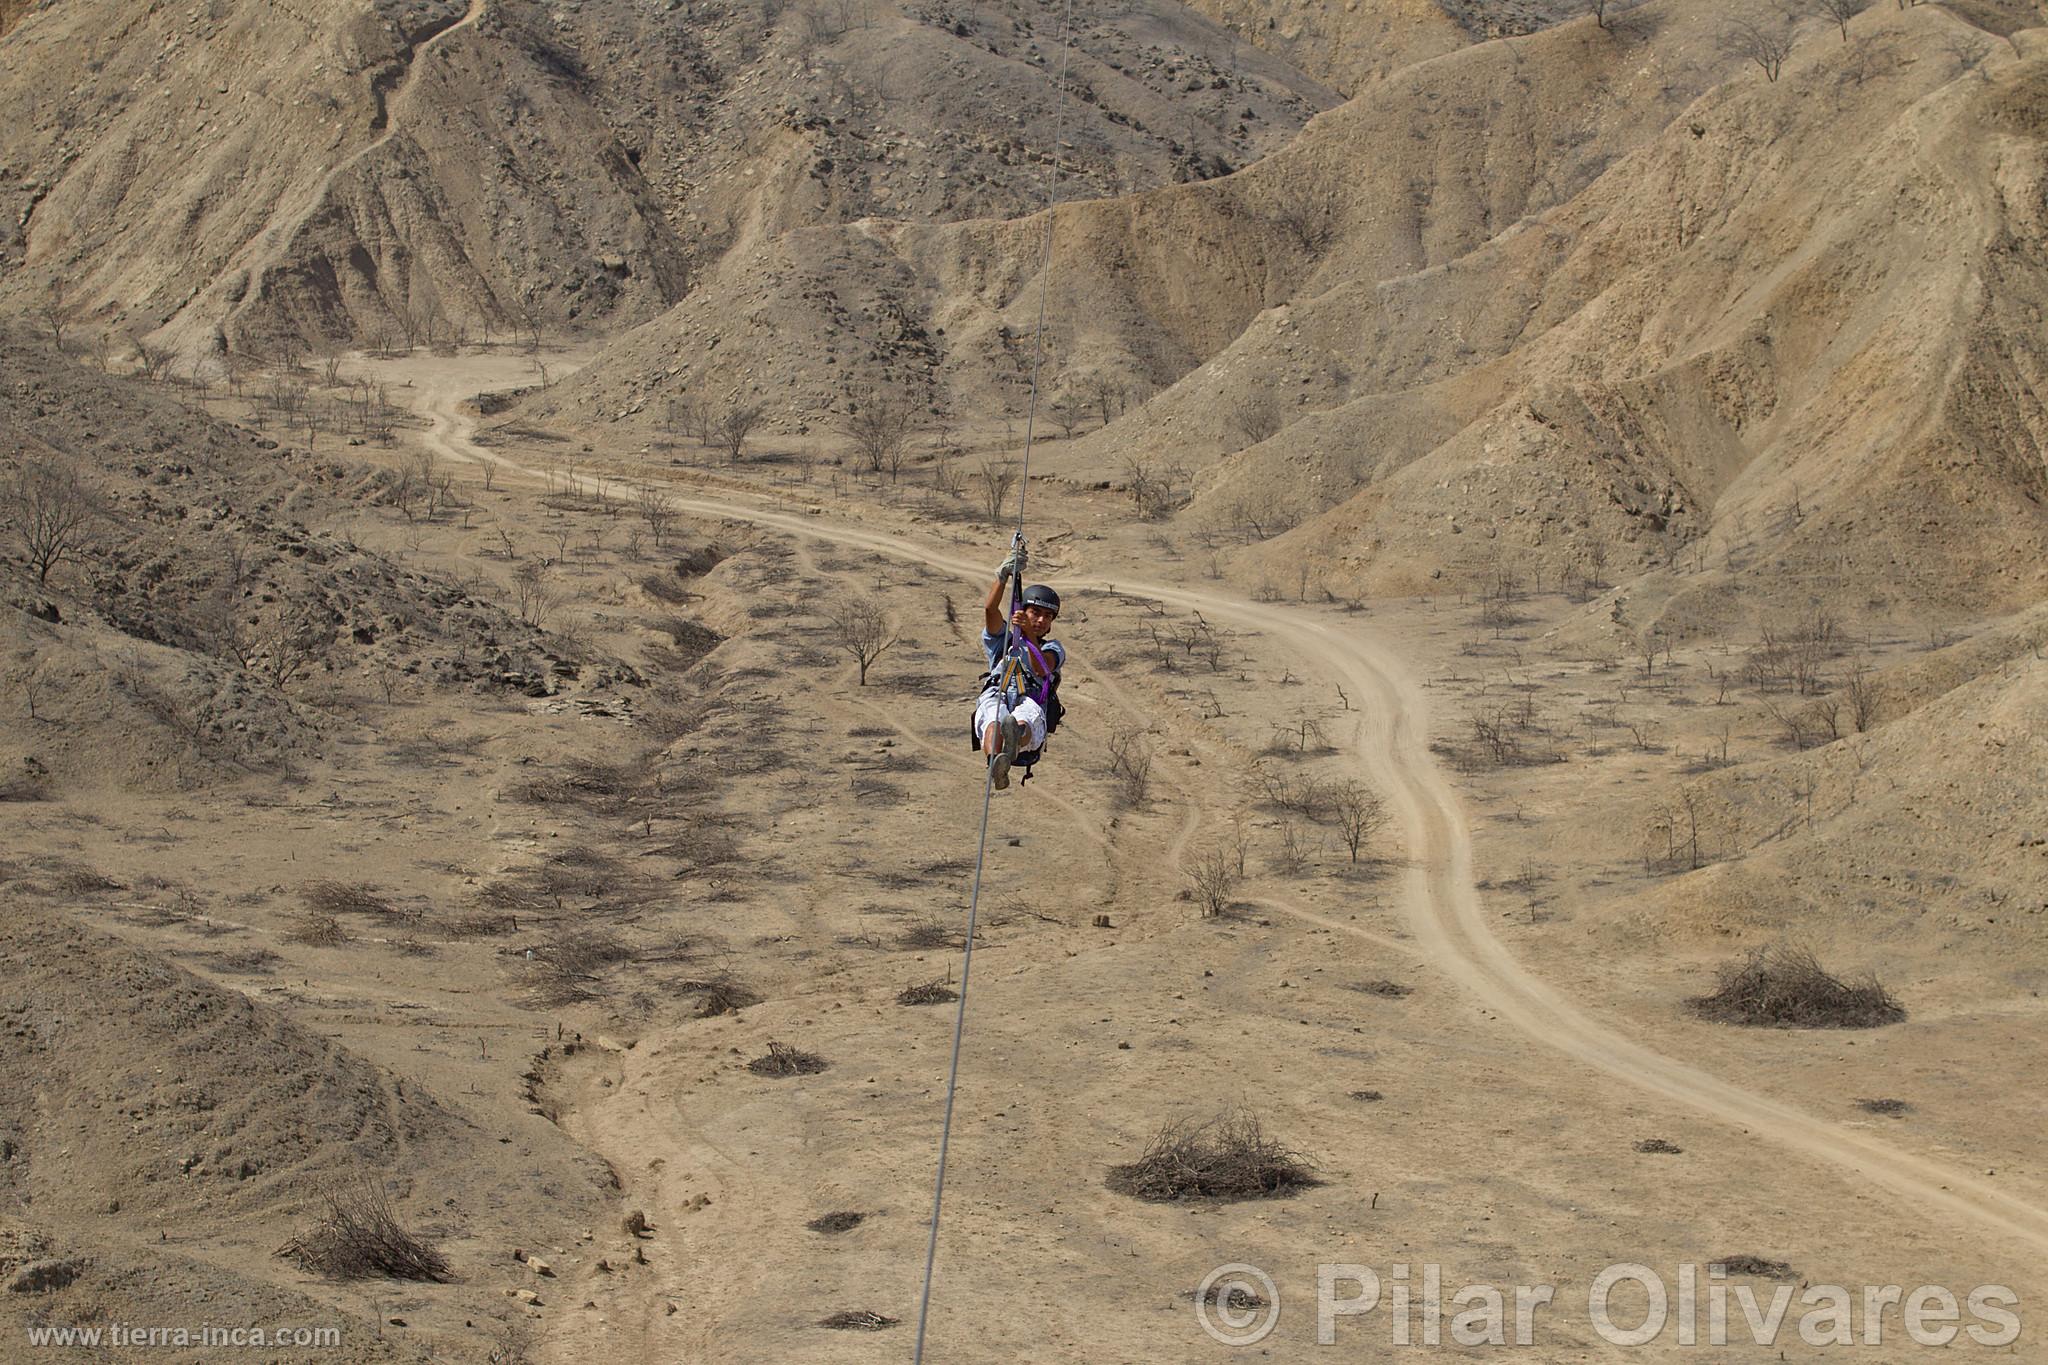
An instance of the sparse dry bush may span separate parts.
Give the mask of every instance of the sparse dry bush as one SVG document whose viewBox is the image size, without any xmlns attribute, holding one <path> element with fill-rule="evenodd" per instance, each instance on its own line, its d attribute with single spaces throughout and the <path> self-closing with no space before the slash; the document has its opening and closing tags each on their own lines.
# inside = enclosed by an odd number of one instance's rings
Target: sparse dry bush
<svg viewBox="0 0 2048 1365">
<path fill-rule="evenodd" d="M 354 914 L 393 917 L 398 913 L 393 903 L 379 894 L 375 886 L 367 883 L 345 883 L 329 880 L 306 883 L 301 890 L 301 897 L 308 910 L 332 916 Z"/>
<path fill-rule="evenodd" d="M 832 1211 L 808 1221 L 805 1226 L 812 1231 L 827 1234 L 835 1234 L 851 1230 L 865 1220 L 865 1215 L 858 1211 Z"/>
<path fill-rule="evenodd" d="M 1775 1280 L 1795 1280 L 1799 1276 L 1788 1262 L 1749 1254 L 1740 1254 L 1734 1256 L 1715 1258 L 1709 1262 L 1709 1271 L 1718 1269 L 1727 1274 L 1749 1276 Z"/>
<path fill-rule="evenodd" d="M 312 946 L 338 946 L 348 941 L 349 936 L 339 920 L 332 915 L 308 912 L 296 918 L 286 935 L 289 941 Z"/>
<path fill-rule="evenodd" d="M 47 779 L 42 773 L 26 772 L 0 777 L 0 803 L 13 802 L 39 802 L 45 800 L 49 791 Z"/>
<path fill-rule="evenodd" d="M 518 927 L 516 915 L 480 910 L 474 910 L 460 914 L 449 920 L 446 927 L 449 935 L 455 938 L 491 937 L 516 932 Z"/>
<path fill-rule="evenodd" d="M 658 855 L 678 860 L 693 869 L 729 865 L 741 859 L 742 851 L 738 839 L 717 817 L 693 817 L 685 822 L 681 830 L 655 851 Z"/>
<path fill-rule="evenodd" d="M 1257 1116 L 1239 1108 L 1200 1122 L 1183 1116 L 1167 1122 L 1153 1137 L 1138 1160 L 1112 1168 L 1107 1183 L 1110 1190 L 1154 1203 L 1195 1199 L 1233 1200 L 1282 1196 L 1318 1183 L 1310 1160 L 1266 1134 Z"/>
<path fill-rule="evenodd" d="M 590 807 L 611 808 L 631 784 L 630 776 L 623 768 L 586 762 L 565 772 L 546 774 L 516 785 L 507 792 L 509 799 L 523 803 L 548 805 L 568 803 Z"/>
<path fill-rule="evenodd" d="M 1112 723 L 1105 741 L 1116 805 L 1121 809 L 1133 809 L 1142 805 L 1147 797 L 1154 752 L 1141 727 L 1135 723 L 1120 720 Z"/>
<path fill-rule="evenodd" d="M 939 979 L 906 987 L 898 993 L 896 1000 L 899 1005 L 913 1006 L 948 1003 L 959 999 L 958 994 L 945 979 Z"/>
<path fill-rule="evenodd" d="M 898 1324 L 898 1319 L 868 1310 L 842 1310 L 820 1321 L 820 1326 L 837 1330 L 862 1330 L 877 1331 Z"/>
<path fill-rule="evenodd" d="M 547 999 L 563 1003 L 591 998 L 595 994 L 593 984 L 605 970 L 633 956 L 632 949 L 616 934 L 602 928 L 563 929 L 534 947 L 533 963 L 538 977 L 537 985 Z"/>
<path fill-rule="evenodd" d="M 54 887 L 65 896 L 82 897 L 120 888 L 120 884 L 90 868 L 72 867 L 58 872 L 53 880 Z"/>
<path fill-rule="evenodd" d="M 1282 421 L 1277 404 L 1268 390 L 1260 388 L 1233 401 L 1229 410 L 1229 421 L 1232 428 L 1245 439 L 1246 445 L 1255 445 L 1275 435 L 1281 429 Z"/>
<path fill-rule="evenodd" d="M 402 1227 L 380 1183 L 367 1177 L 356 1183 L 326 1196 L 327 1212 L 313 1227 L 293 1238 L 275 1253 L 311 1272 L 336 1279 L 385 1278 L 443 1283 L 453 1278 L 446 1261 L 431 1243 Z"/>
<path fill-rule="evenodd" d="M 963 947 L 962 935 L 942 922 L 934 919 L 925 919 L 917 922 L 901 933 L 897 941 L 900 948 L 916 950 L 930 950 Z"/>
<path fill-rule="evenodd" d="M 762 996 L 731 976 L 721 976 L 707 980 L 682 983 L 681 990 L 698 994 L 697 1017 L 708 1018 L 735 1012 L 761 1002 Z"/>
<path fill-rule="evenodd" d="M 1326 818 L 1331 806 L 1333 791 L 1329 783 L 1315 775 L 1267 770 L 1260 773 L 1268 803 L 1278 810 L 1320 823 Z"/>
<path fill-rule="evenodd" d="M 1810 951 L 1784 946 L 1759 948 L 1719 970 L 1715 992 L 1688 1001 L 1695 1014 L 1712 1021 L 1762 1027 L 1795 1028 L 1871 1028 L 1898 1022 L 1907 1017 L 1904 1008 L 1873 975 L 1848 983 L 1827 972 Z"/>
<path fill-rule="evenodd" d="M 785 1077 L 818 1073 L 827 1068 L 828 1063 L 820 1056 L 780 1042 L 770 1041 L 767 1053 L 749 1062 L 748 1069 L 756 1074 L 773 1077 Z"/>
</svg>

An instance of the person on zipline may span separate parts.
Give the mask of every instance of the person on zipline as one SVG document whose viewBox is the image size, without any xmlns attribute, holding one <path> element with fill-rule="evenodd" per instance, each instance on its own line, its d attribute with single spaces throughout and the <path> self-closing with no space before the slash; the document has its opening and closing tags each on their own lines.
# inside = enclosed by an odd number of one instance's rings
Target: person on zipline
<svg viewBox="0 0 2048 1365">
<path fill-rule="evenodd" d="M 1047 635 L 1060 610 L 1060 597 L 1049 585 L 1036 584 L 1023 588 L 1017 609 L 1006 623 L 1002 615 L 1002 599 L 1007 583 L 1022 576 L 1026 552 L 1020 542 L 1004 560 L 985 600 L 982 643 L 989 667 L 975 708 L 975 733 L 990 766 L 992 787 L 1007 788 L 1011 768 L 1022 753 L 1027 771 L 1060 717 L 1057 686 L 1065 660 L 1064 646 Z M 1013 708 L 1005 703 L 1012 682 L 1019 697 Z M 1017 676 L 1006 680 L 1014 656 Z"/>
</svg>

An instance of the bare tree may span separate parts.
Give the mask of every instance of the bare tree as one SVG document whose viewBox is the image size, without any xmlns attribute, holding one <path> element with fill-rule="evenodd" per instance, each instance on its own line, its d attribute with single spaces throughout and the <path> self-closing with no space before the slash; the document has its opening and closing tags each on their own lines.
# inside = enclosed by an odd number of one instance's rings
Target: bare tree
<svg viewBox="0 0 2048 1365">
<path fill-rule="evenodd" d="M 764 410 L 761 404 L 748 404 L 736 399 L 728 403 L 716 422 L 715 433 L 730 462 L 738 463 L 746 438 L 762 418 Z"/>
<path fill-rule="evenodd" d="M 701 444 L 706 443 L 708 420 L 702 403 L 687 396 L 679 396 L 669 400 L 667 407 L 667 425 L 670 435 L 678 441 L 688 438 L 695 439 Z"/>
<path fill-rule="evenodd" d="M 138 367 L 146 381 L 157 382 L 165 378 L 177 354 L 172 348 L 147 341 L 139 334 L 133 334 L 131 338 Z"/>
<path fill-rule="evenodd" d="M 1124 808 L 1134 808 L 1143 804 L 1147 796 L 1153 756 L 1152 746 L 1145 740 L 1143 728 L 1135 723 L 1114 721 L 1108 732 L 1106 746 L 1117 804 Z"/>
<path fill-rule="evenodd" d="M 291 604 L 283 611 L 263 639 L 251 668 L 282 692 L 320 656 L 332 638 L 332 628 L 321 610 L 311 602 L 299 601 Z"/>
<path fill-rule="evenodd" d="M 1858 661 L 1852 668 L 1843 689 L 1849 706 L 1852 724 L 1857 733 L 1867 733 L 1876 725 L 1878 710 L 1878 689 L 1869 664 Z"/>
<path fill-rule="evenodd" d="M 673 500 L 664 492 L 651 486 L 641 488 L 636 500 L 637 512 L 646 523 L 657 551 L 663 547 L 666 535 L 676 516 L 676 509 Z"/>
<path fill-rule="evenodd" d="M 1079 393 L 1063 389 L 1055 395 L 1050 405 L 1050 412 L 1062 428 L 1063 434 L 1067 439 L 1071 439 L 1092 408 L 1093 404 Z"/>
<path fill-rule="evenodd" d="M 872 472 L 890 471 L 893 481 L 900 473 L 901 463 L 912 431 L 914 415 L 912 405 L 900 396 L 868 388 L 848 400 L 848 411 L 838 419 L 838 429 L 852 441 L 866 468 Z"/>
<path fill-rule="evenodd" d="M 1354 864 L 1358 862 L 1361 851 L 1384 826 L 1388 818 L 1385 800 L 1381 795 L 1355 780 L 1343 780 L 1328 789 L 1329 808 Z"/>
<path fill-rule="evenodd" d="M 1610 27 L 1609 20 L 1639 6 L 1645 0 L 1587 0 L 1587 10 L 1595 20 L 1597 27 L 1607 31 Z"/>
<path fill-rule="evenodd" d="M 561 597 L 549 581 L 548 566 L 543 559 L 522 560 L 514 571 L 512 583 L 513 596 L 516 613 L 523 623 L 535 629 L 543 629 L 552 612 L 560 605 Z"/>
<path fill-rule="evenodd" d="M 806 52 L 836 41 L 844 31 L 844 26 L 832 10 L 821 0 L 810 0 L 799 7 L 799 31 L 800 45 Z"/>
<path fill-rule="evenodd" d="M 1729 21 L 1720 38 L 1726 51 L 1738 57 L 1755 62 L 1772 83 L 1778 79 L 1792 46 L 1792 39 L 1789 23 L 1782 19 L 1766 25 L 1744 19 Z"/>
<path fill-rule="evenodd" d="M 1868 0 L 1812 0 L 1814 12 L 1837 23 L 1843 42 L 1848 40 L 1847 23 L 1866 7 Z"/>
<path fill-rule="evenodd" d="M 864 686 L 870 668 L 899 637 L 882 603 L 870 595 L 856 594 L 844 599 L 838 637 L 840 648 L 854 657 L 858 668 L 859 685 Z"/>
<path fill-rule="evenodd" d="M 1195 899 L 1201 906 L 1206 917 L 1218 917 L 1229 911 L 1241 875 L 1230 851 L 1220 847 L 1204 851 L 1182 867 Z"/>
<path fill-rule="evenodd" d="M 989 522 L 995 525 L 1003 524 L 1006 516 L 1006 504 L 1010 491 L 1015 485 L 1017 474 L 1015 466 L 1006 461 L 985 461 L 978 470 L 984 501 L 984 506 Z"/>
<path fill-rule="evenodd" d="M 66 285 L 62 279 L 52 279 L 43 294 L 37 308 L 37 315 L 50 333 L 53 348 L 61 353 L 63 349 L 64 331 L 71 318 L 71 309 L 67 295 Z"/>
<path fill-rule="evenodd" d="M 74 557 L 97 511 L 95 499 L 74 470 L 33 459 L 24 464 L 7 487 L 5 497 L 6 519 L 40 585 L 46 581 L 51 570 L 64 559 Z"/>
<path fill-rule="evenodd" d="M 1086 389 L 1087 398 L 1095 407 L 1104 426 L 1108 426 L 1122 411 L 1127 396 L 1125 387 L 1107 376 L 1097 375 L 1088 382 Z"/>
</svg>

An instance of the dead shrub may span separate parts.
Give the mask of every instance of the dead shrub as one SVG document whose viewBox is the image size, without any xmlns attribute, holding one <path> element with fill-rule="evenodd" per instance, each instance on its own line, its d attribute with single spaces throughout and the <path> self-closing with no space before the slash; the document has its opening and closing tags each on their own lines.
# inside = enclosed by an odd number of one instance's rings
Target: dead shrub
<svg viewBox="0 0 2048 1365">
<path fill-rule="evenodd" d="M 1116 805 L 1120 809 L 1135 809 L 1143 805 L 1148 795 L 1150 774 L 1154 758 L 1153 748 L 1145 739 L 1142 727 L 1133 722 L 1114 722 L 1108 732 L 1106 749 Z"/>
<path fill-rule="evenodd" d="M 878 1331 L 897 1324 L 900 1320 L 867 1310 L 844 1310 L 821 1320 L 820 1326 L 837 1330 L 855 1330 Z"/>
<path fill-rule="evenodd" d="M 515 915 L 495 913 L 484 910 L 475 910 L 458 915 L 448 922 L 447 931 L 451 937 L 460 938 L 488 937 L 517 932 L 517 919 Z"/>
<path fill-rule="evenodd" d="M 286 934 L 288 941 L 313 946 L 338 946 L 347 942 L 349 936 L 339 920 L 333 916 L 314 912 L 309 912 L 298 917 Z"/>
<path fill-rule="evenodd" d="M 444 1283 L 452 1278 L 447 1262 L 430 1243 L 401 1226 L 380 1183 L 366 1177 L 357 1183 L 326 1195 L 327 1212 L 313 1227 L 293 1238 L 275 1253 L 311 1272 L 336 1279 L 386 1278 Z"/>
<path fill-rule="evenodd" d="M 1399 999 L 1412 994 L 1413 988 L 1387 979 L 1376 979 L 1367 981 L 1347 984 L 1347 989 L 1384 998 Z"/>
<path fill-rule="evenodd" d="M 595 993 L 593 984 L 606 969 L 633 956 L 632 949 L 617 935 L 605 929 L 564 930 L 535 947 L 533 963 L 541 993 L 550 1001 L 564 1003 L 592 998 Z"/>
<path fill-rule="evenodd" d="M 119 883 L 89 868 L 72 868 L 57 874 L 54 884 L 57 890 L 69 896 L 81 897 L 121 888 Z"/>
<path fill-rule="evenodd" d="M 332 916 L 351 914 L 371 915 L 388 917 L 396 914 L 396 906 L 377 893 L 375 885 L 365 883 L 349 884 L 336 881 L 323 880 L 305 884 L 301 890 L 301 897 L 308 910 Z"/>
<path fill-rule="evenodd" d="M 1239 868 L 1229 851 L 1216 847 L 1196 856 L 1183 866 L 1182 870 L 1189 883 L 1193 898 L 1201 905 L 1204 917 L 1220 917 L 1230 911 L 1241 876 Z"/>
<path fill-rule="evenodd" d="M 947 981 L 941 979 L 907 986 L 896 996 L 897 1004 L 907 1006 L 940 1004 L 955 1001 L 960 997 Z"/>
<path fill-rule="evenodd" d="M 1720 1268 L 1727 1274 L 1750 1276 L 1775 1280 L 1789 1280 L 1797 1278 L 1795 1270 L 1786 1262 L 1749 1254 L 1743 1254 L 1729 1257 L 1717 1258 L 1709 1262 L 1709 1269 Z"/>
<path fill-rule="evenodd" d="M 1894 1098 L 1867 1098 L 1856 1100 L 1857 1107 L 1864 1112 L 1880 1116 L 1899 1117 L 1912 1112 L 1913 1106 L 1906 1101 Z"/>
<path fill-rule="evenodd" d="M 49 787 L 45 778 L 37 774 L 25 774 L 0 779 L 0 802 L 41 802 L 48 798 Z"/>
<path fill-rule="evenodd" d="M 1667 1140 L 1660 1138 L 1651 1138 L 1636 1142 L 1633 1151 L 1644 1154 L 1681 1154 L 1683 1149 Z"/>
<path fill-rule="evenodd" d="M 1257 1117 L 1246 1110 L 1236 1108 L 1201 1122 L 1185 1116 L 1168 1121 L 1152 1139 L 1137 1161 L 1112 1168 L 1106 1184 L 1112 1191 L 1154 1203 L 1195 1199 L 1231 1200 L 1278 1197 L 1319 1183 L 1307 1158 L 1267 1135 Z"/>
<path fill-rule="evenodd" d="M 668 605 L 675 606 L 685 604 L 700 595 L 689 590 L 681 581 L 669 574 L 656 572 L 648 574 L 640 580 L 639 585 L 651 598 Z"/>
<path fill-rule="evenodd" d="M 699 994 L 697 1017 L 708 1018 L 733 1013 L 761 1002 L 762 996 L 732 977 L 726 976 L 704 981 L 683 982 L 682 990 Z"/>
<path fill-rule="evenodd" d="M 897 937 L 899 946 L 906 949 L 927 950 L 963 947 L 962 935 L 938 920 L 926 919 L 913 925 Z"/>
<path fill-rule="evenodd" d="M 836 1211 L 814 1218 L 806 1223 L 806 1227 L 812 1231 L 825 1234 L 835 1234 L 851 1230 L 865 1220 L 865 1215 L 857 1211 Z"/>
<path fill-rule="evenodd" d="M 770 1041 L 767 1053 L 749 1062 L 748 1069 L 759 1076 L 784 1077 L 819 1073 L 828 1067 L 828 1063 L 820 1056 L 780 1042 Z"/>
<path fill-rule="evenodd" d="M 620 769 L 609 765 L 581 764 L 566 772 L 545 774 L 514 786 L 506 793 L 510 799 L 524 803 L 548 805 L 567 803 L 593 807 L 610 807 L 631 785 L 627 775 Z"/>
<path fill-rule="evenodd" d="M 1715 992 L 1688 1001 L 1695 1014 L 1712 1021 L 1762 1027 L 1797 1028 L 1871 1028 L 1899 1022 L 1907 1016 L 1904 1009 L 1873 975 L 1856 982 L 1846 982 L 1825 971 L 1811 952 L 1786 946 L 1755 949 L 1743 959 L 1720 968 Z"/>
</svg>

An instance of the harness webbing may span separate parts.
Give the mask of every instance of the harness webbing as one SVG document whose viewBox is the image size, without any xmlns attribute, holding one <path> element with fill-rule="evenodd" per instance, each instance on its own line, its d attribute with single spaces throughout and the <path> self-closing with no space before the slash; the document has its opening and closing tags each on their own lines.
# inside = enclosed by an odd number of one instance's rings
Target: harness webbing
<svg viewBox="0 0 2048 1365">
<path fill-rule="evenodd" d="M 952 1124 L 955 1110 L 979 898 L 985 865 L 994 773 L 992 764 L 985 779 L 976 863 L 969 903 L 933 1201 L 913 1358 L 914 1365 L 922 1365 L 931 1298 Z M 1038 404 L 1044 328 L 1053 255 L 1054 204 L 1064 133 L 1074 0 L 1065 0 L 1054 145 L 1045 178 L 1045 205 L 1041 249 L 1038 310 L 1033 336 L 1033 354 L 1013 545 L 1022 543 L 1029 463 Z M 1012 586 L 1012 614 L 1022 606 L 1023 574 L 1016 574 Z M 1012 657 L 1022 632 L 1012 630 Z M 1033 647 L 1032 652 L 1042 664 L 1045 657 Z"/>
</svg>

